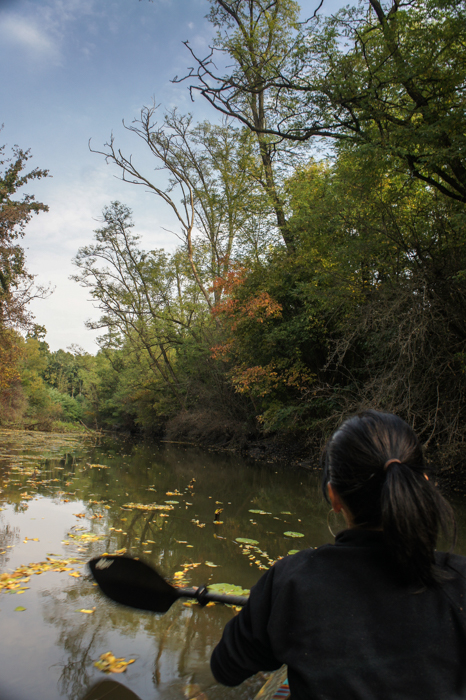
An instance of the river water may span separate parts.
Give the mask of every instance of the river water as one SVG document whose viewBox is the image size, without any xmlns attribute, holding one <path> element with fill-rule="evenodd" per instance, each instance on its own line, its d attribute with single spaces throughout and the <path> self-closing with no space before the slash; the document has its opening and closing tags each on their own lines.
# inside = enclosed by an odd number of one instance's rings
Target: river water
<svg viewBox="0 0 466 700">
<path fill-rule="evenodd" d="M 175 699 L 221 700 L 253 698 L 264 679 L 260 675 L 231 690 L 217 685 L 209 672 L 209 658 L 225 624 L 237 611 L 218 604 L 203 608 L 178 600 L 164 616 L 140 612 L 115 604 L 104 597 L 90 578 L 85 562 L 102 553 L 124 553 L 141 558 L 153 565 L 169 580 L 180 585 L 229 584 L 249 589 L 274 560 L 293 551 L 334 541 L 327 527 L 328 506 L 323 500 L 318 476 L 303 470 L 290 470 L 286 465 L 246 462 L 235 455 L 212 453 L 186 445 L 131 443 L 104 438 L 97 446 L 91 439 L 0 430 L 0 696 L 1 700 L 81 700 L 92 685 L 106 676 L 95 664 L 107 652 L 131 662 L 123 674 L 109 676 L 127 685 L 144 700 Z M 466 552 L 463 502 L 455 503 L 460 522 L 459 554 Z M 335 532 L 343 526 L 339 520 L 330 522 Z"/>
</svg>

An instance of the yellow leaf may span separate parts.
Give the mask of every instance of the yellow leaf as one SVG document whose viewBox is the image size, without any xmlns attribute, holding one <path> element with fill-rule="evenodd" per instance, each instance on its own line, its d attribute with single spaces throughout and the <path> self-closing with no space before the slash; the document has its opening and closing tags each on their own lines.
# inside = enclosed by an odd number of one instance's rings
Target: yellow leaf
<svg viewBox="0 0 466 700">
<path fill-rule="evenodd" d="M 128 665 L 134 663 L 135 659 L 129 659 L 127 662 L 123 657 L 117 658 L 110 652 L 101 655 L 99 660 L 93 664 L 100 670 L 106 673 L 121 673 L 125 671 Z"/>
<path fill-rule="evenodd" d="M 95 609 L 95 608 L 91 609 L 79 609 L 78 612 L 89 614 L 90 614 L 94 613 Z"/>
<path fill-rule="evenodd" d="M 79 578 L 77 577 L 81 577 L 81 574 L 78 572 L 73 572 L 68 574 L 70 575 L 68 576 Z"/>
</svg>

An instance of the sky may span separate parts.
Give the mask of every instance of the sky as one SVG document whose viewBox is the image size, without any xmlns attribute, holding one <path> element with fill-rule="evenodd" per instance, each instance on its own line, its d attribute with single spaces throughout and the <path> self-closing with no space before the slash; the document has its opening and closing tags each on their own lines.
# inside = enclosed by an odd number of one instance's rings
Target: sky
<svg viewBox="0 0 466 700">
<path fill-rule="evenodd" d="M 133 231 L 141 236 L 141 245 L 144 249 L 163 248 L 169 251 L 175 248 L 178 240 L 164 229 L 171 225 L 170 215 L 157 199 L 142 188 L 121 182 L 116 167 L 106 163 L 104 157 L 90 151 L 89 144 L 100 151 L 112 133 L 125 154 L 132 154 L 149 169 L 153 168 L 136 137 L 125 130 L 122 119 L 129 125 L 145 105 L 160 104 L 160 110 L 177 107 L 181 113 L 192 112 L 197 120 L 219 121 L 220 117 L 200 96 L 193 104 L 186 83 L 174 84 L 171 79 L 185 74 L 193 62 L 183 42 L 187 40 L 198 55 L 206 55 L 214 30 L 205 18 L 210 6 L 209 0 L 34 0 L 0 0 L 0 123 L 4 125 L 0 138 L 8 155 L 13 144 L 32 151 L 29 166 L 49 170 L 50 177 L 31 183 L 24 189 L 51 208 L 29 222 L 23 242 L 29 271 L 35 275 L 37 284 L 51 285 L 54 291 L 47 299 L 33 301 L 31 307 L 37 323 L 47 328 L 46 340 L 53 351 L 76 344 L 93 354 L 97 351 L 96 337 L 104 331 L 90 331 L 84 326 L 87 319 L 97 320 L 100 314 L 93 304 L 88 291 L 68 278 L 77 271 L 71 262 L 80 247 L 91 243 L 104 207 L 117 200 L 132 208 L 135 227 Z M 302 0 L 303 14 L 312 14 L 318 2 Z M 335 10 L 340 0 L 326 0 L 327 11 Z"/>
</svg>

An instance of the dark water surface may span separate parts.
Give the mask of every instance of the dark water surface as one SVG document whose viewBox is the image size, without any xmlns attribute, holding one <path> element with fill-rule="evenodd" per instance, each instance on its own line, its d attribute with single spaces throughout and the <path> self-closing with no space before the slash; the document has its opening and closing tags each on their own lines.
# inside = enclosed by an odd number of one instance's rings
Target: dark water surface
<svg viewBox="0 0 466 700">
<path fill-rule="evenodd" d="M 102 553 L 122 552 L 145 559 L 171 581 L 183 585 L 226 583 L 249 589 L 272 562 L 291 551 L 334 541 L 327 528 L 328 505 L 323 501 L 317 475 L 272 464 L 246 462 L 240 458 L 172 444 L 133 444 L 105 439 L 98 446 L 82 438 L 0 430 L 0 700 L 79 700 L 93 684 L 106 676 L 94 664 L 106 651 L 133 662 L 123 674 L 109 676 L 123 682 L 144 700 L 194 698 L 213 700 L 253 698 L 263 679 L 255 678 L 234 689 L 226 689 L 215 683 L 209 672 L 209 657 L 234 609 L 220 605 L 203 608 L 178 601 L 164 616 L 137 612 L 106 600 L 89 577 L 84 563 Z M 19 567 L 26 567 L 20 577 L 10 578 Z M 463 522 L 464 506 L 460 502 L 457 512 Z M 461 536 L 457 552 L 466 553 Z M 220 523 L 214 523 L 216 509 L 224 509 L 218 516 Z M 255 544 L 238 542 L 238 538 L 253 540 Z M 154 510 L 153 506 L 169 506 L 168 510 Z M 337 521 L 331 525 L 338 531 L 342 524 Z M 460 521 L 460 534 L 466 530 Z"/>
</svg>

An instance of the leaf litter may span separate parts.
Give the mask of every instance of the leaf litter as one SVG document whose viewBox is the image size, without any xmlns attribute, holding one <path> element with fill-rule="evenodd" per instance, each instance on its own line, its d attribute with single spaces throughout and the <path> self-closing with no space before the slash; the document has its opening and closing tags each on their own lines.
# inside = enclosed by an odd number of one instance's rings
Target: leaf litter
<svg viewBox="0 0 466 700">
<path fill-rule="evenodd" d="M 127 666 L 135 662 L 135 659 L 129 659 L 127 662 L 124 657 L 116 658 L 112 652 L 108 652 L 101 654 L 98 661 L 94 662 L 95 667 L 107 674 L 114 673 L 121 673 L 126 672 Z"/>
<path fill-rule="evenodd" d="M 7 591 L 17 593 L 24 592 L 28 587 L 23 585 L 29 582 L 32 575 L 38 575 L 48 571 L 61 572 L 69 572 L 73 570 L 73 566 L 68 565 L 81 564 L 80 560 L 74 558 L 64 559 L 53 559 L 47 556 L 46 561 L 35 563 L 31 563 L 26 566 L 22 565 L 12 572 L 8 572 L 0 574 L 0 591 Z M 78 572 L 74 572 L 78 576 L 82 576 Z"/>
</svg>

